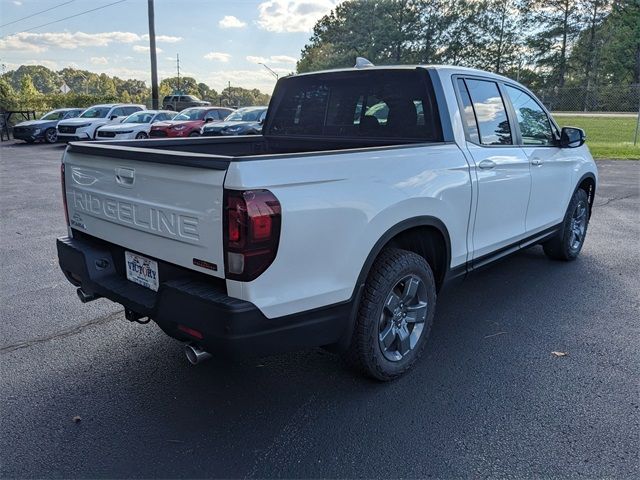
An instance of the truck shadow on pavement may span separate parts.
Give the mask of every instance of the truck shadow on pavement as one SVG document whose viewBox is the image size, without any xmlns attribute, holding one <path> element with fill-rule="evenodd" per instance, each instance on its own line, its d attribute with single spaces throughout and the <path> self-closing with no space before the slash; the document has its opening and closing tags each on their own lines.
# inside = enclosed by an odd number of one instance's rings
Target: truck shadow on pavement
<svg viewBox="0 0 640 480">
<path fill-rule="evenodd" d="M 11 415 L 2 423 L 23 433 L 12 445 L 5 445 L 4 475 L 84 477 L 204 477 L 309 477 L 467 476 L 470 472 L 525 474 L 532 472 L 562 474 L 564 465 L 579 461 L 565 455 L 567 429 L 576 428 L 570 439 L 575 456 L 589 456 L 591 438 L 579 434 L 586 419 L 573 411 L 587 395 L 608 391 L 607 380 L 597 386 L 577 378 L 591 379 L 598 350 L 585 332 L 600 336 L 598 313 L 606 302 L 599 290 L 604 279 L 592 271 L 603 270 L 587 250 L 576 263 L 551 262 L 537 246 L 475 275 L 441 293 L 434 327 L 422 360 L 404 378 L 385 384 L 369 381 L 348 370 L 336 356 L 319 349 L 236 363 L 214 359 L 194 368 L 186 363 L 180 345 L 164 336 L 157 327 L 114 322 L 55 344 L 19 350 L 10 355 L 37 355 L 40 348 L 59 348 L 60 362 L 44 365 L 36 380 L 30 373 L 12 383 L 6 394 Z M 545 438 L 528 457 L 505 453 L 538 441 L 542 434 Z M 537 464 L 546 458 L 556 469 L 548 470 Z M 602 419 L 590 418 L 591 428 L 601 428 Z M 555 358 L 551 351 L 569 351 L 568 357 Z M 480 465 L 500 465 L 503 469 L 483 470 Z M 599 365 L 600 373 L 610 374 L 610 365 Z M 623 376 L 610 377 L 609 382 L 629 381 Z M 588 360 L 580 367 L 578 348 Z"/>
</svg>

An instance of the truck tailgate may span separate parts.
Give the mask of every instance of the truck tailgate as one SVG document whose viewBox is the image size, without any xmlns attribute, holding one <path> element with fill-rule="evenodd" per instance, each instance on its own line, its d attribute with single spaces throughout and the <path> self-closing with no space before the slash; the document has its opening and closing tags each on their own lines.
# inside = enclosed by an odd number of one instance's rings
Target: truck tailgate
<svg viewBox="0 0 640 480">
<path fill-rule="evenodd" d="M 223 188 L 226 170 L 220 170 L 131 160 L 67 151 L 64 157 L 66 197 L 70 224 L 72 228 L 144 255 L 224 279 L 222 216 Z"/>
</svg>

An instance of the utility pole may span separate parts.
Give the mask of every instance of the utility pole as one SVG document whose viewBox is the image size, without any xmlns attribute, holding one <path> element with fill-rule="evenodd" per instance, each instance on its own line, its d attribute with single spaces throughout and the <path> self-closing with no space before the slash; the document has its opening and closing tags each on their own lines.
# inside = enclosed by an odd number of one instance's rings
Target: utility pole
<svg viewBox="0 0 640 480">
<path fill-rule="evenodd" d="M 154 109 L 159 109 L 159 93 L 158 86 L 157 67 L 156 44 L 155 28 L 154 9 L 154 0 L 148 0 L 148 15 L 149 31 L 150 51 L 151 73 L 151 85 L 152 107 Z"/>
<path fill-rule="evenodd" d="M 180 69 L 179 54 L 176 55 L 177 76 L 177 93 L 179 94 L 183 93 L 180 90 Z"/>
</svg>

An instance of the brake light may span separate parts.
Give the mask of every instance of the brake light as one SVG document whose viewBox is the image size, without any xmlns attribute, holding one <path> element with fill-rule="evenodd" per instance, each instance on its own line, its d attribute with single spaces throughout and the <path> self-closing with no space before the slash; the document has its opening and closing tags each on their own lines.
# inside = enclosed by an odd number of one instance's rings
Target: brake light
<svg viewBox="0 0 640 480">
<path fill-rule="evenodd" d="M 66 225 L 69 226 L 70 224 L 68 214 L 68 210 L 66 194 L 65 168 L 65 164 L 61 163 L 60 171 L 61 173 L 61 180 L 62 196 Z"/>
<path fill-rule="evenodd" d="M 276 257 L 279 242 L 281 222 L 281 206 L 276 197 L 269 190 L 251 190 L 245 191 L 225 190 L 224 234 L 225 238 L 225 268 L 227 278 L 244 281 L 250 281 L 256 278 L 266 270 Z"/>
</svg>

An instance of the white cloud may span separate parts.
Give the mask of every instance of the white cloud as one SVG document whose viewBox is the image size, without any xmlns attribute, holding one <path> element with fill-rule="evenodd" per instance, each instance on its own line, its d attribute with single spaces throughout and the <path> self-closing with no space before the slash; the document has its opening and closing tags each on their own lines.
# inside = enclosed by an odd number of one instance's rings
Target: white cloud
<svg viewBox="0 0 640 480">
<path fill-rule="evenodd" d="M 274 63 L 287 64 L 295 64 L 298 60 L 294 57 L 283 55 L 274 55 L 270 57 L 270 61 Z"/>
<path fill-rule="evenodd" d="M 150 49 L 150 47 L 149 46 L 139 45 L 135 45 L 131 48 L 136 52 L 141 53 L 149 53 Z M 161 53 L 163 50 L 157 47 L 156 48 L 156 53 Z"/>
<path fill-rule="evenodd" d="M 307 32 L 312 30 L 316 21 L 329 12 L 343 0 L 267 0 L 258 5 L 259 17 L 257 22 L 260 27 L 268 31 L 280 33 L 285 32 Z"/>
<path fill-rule="evenodd" d="M 224 62 L 228 62 L 231 57 L 231 55 L 226 53 L 218 52 L 210 52 L 202 57 L 208 60 Z"/>
<path fill-rule="evenodd" d="M 284 55 L 273 55 L 269 57 L 253 56 L 247 56 L 246 59 L 248 62 L 258 64 L 264 63 L 273 64 L 294 64 L 298 61 L 296 58 Z"/>
<path fill-rule="evenodd" d="M 108 63 L 108 61 L 106 57 L 92 57 L 91 56 L 90 61 L 93 65 L 107 65 Z"/>
<path fill-rule="evenodd" d="M 176 43 L 182 41 L 183 39 L 182 37 L 176 36 L 160 35 L 156 35 L 156 42 L 159 43 Z M 144 40 L 148 41 L 149 39 L 149 34 L 145 34 L 141 36 L 141 39 Z"/>
<path fill-rule="evenodd" d="M 21 6 L 23 2 L 19 0 L 13 0 L 13 4 L 17 6 Z"/>
<path fill-rule="evenodd" d="M 218 23 L 219 27 L 227 29 L 230 28 L 244 28 L 247 24 L 234 16 L 224 16 Z"/>
<path fill-rule="evenodd" d="M 82 32 L 36 33 L 26 32 L 22 32 L 0 39 L 0 50 L 43 52 L 52 47 L 56 48 L 73 49 L 84 47 L 104 47 L 114 43 L 133 43 L 141 40 L 140 35 L 130 32 L 114 32 L 94 33 L 90 34 Z"/>
</svg>

